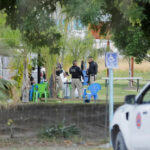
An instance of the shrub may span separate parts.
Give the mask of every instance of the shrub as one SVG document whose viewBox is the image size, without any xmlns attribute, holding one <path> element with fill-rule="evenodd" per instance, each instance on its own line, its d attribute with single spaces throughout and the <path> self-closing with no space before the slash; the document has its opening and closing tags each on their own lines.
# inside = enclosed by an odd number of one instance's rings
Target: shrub
<svg viewBox="0 0 150 150">
<path fill-rule="evenodd" d="M 75 135 L 78 135 L 79 133 L 79 131 L 75 124 L 69 125 L 70 126 L 65 126 L 64 123 L 60 123 L 62 124 L 54 125 L 53 125 L 48 128 L 44 131 L 43 135 L 49 138 L 54 138 L 52 137 L 61 138 L 67 138 L 71 137 Z"/>
</svg>

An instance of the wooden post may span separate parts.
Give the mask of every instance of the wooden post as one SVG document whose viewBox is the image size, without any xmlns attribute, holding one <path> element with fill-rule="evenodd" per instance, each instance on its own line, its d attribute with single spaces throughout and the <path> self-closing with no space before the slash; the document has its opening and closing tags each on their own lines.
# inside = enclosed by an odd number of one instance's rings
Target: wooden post
<svg viewBox="0 0 150 150">
<path fill-rule="evenodd" d="M 129 77 L 131 77 L 131 58 L 130 56 L 128 60 L 129 62 Z M 132 82 L 133 81 L 129 80 L 129 85 L 130 89 L 132 86 Z"/>
<path fill-rule="evenodd" d="M 134 77 L 134 59 L 135 58 L 131 57 L 131 77 Z M 133 79 L 131 82 L 131 86 L 133 87 Z"/>
<path fill-rule="evenodd" d="M 131 76 L 134 77 L 134 58 L 132 56 L 131 61 Z"/>
<path fill-rule="evenodd" d="M 129 57 L 129 77 L 133 78 L 134 76 L 134 58 L 133 57 Z M 133 80 L 129 80 L 129 86 L 130 88 L 133 87 Z"/>
<path fill-rule="evenodd" d="M 110 51 L 110 43 L 108 38 L 107 43 L 107 52 Z M 109 69 L 107 69 L 107 77 L 109 77 Z"/>
</svg>

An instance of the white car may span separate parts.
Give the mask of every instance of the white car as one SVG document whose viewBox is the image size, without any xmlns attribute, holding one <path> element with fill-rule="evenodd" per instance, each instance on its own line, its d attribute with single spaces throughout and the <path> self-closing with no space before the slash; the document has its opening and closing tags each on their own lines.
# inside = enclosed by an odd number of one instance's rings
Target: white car
<svg viewBox="0 0 150 150">
<path fill-rule="evenodd" d="M 150 150 L 150 81 L 140 92 L 137 96 L 133 95 L 129 95 L 125 97 L 125 104 L 117 109 L 114 115 L 114 116 L 111 128 L 111 133 L 112 143 L 114 150 Z"/>
</svg>

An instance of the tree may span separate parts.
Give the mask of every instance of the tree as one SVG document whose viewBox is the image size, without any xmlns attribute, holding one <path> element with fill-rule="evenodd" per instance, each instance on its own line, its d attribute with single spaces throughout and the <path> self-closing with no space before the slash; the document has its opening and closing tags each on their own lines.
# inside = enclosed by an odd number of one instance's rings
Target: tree
<svg viewBox="0 0 150 150">
<path fill-rule="evenodd" d="M 22 38 L 24 53 L 23 51 L 24 61 L 24 77 L 23 79 L 24 83 L 22 88 L 23 90 L 23 100 L 24 102 L 28 101 L 28 79 L 29 81 L 27 66 L 28 68 L 27 61 L 27 55 L 30 50 L 34 50 L 36 52 L 40 55 L 41 48 L 47 46 L 49 49 L 49 53 L 56 54 L 58 54 L 60 49 L 58 40 L 59 41 L 61 37 L 60 33 L 55 29 L 55 24 L 51 16 L 53 16 L 51 14 L 55 11 L 56 7 L 56 2 L 59 0 L 50 0 L 52 1 L 42 0 L 44 1 L 35 0 L 29 1 L 31 0 L 19 0 L 21 1 L 16 0 L 8 1 L 0 0 L 0 10 L 4 9 L 4 10 L 7 14 L 7 21 L 6 23 L 10 25 L 12 29 L 16 29 L 20 30 Z"/>
<path fill-rule="evenodd" d="M 83 39 L 77 36 L 74 36 L 72 35 L 68 37 L 68 41 L 66 45 L 66 49 L 65 53 L 66 51 L 64 58 L 64 66 L 70 64 L 72 64 L 72 61 L 75 60 L 82 60 L 86 61 L 87 57 L 90 56 L 90 55 L 95 57 L 96 56 L 95 54 L 99 51 L 94 48 L 94 39 L 92 35 L 90 34 L 92 33 L 87 32 L 84 38 Z"/>
<path fill-rule="evenodd" d="M 101 32 L 105 33 L 110 32 L 117 47 L 124 51 L 126 55 L 134 56 L 138 62 L 140 62 L 144 59 L 150 61 L 150 59 L 147 54 L 148 51 L 150 46 L 150 27 L 149 29 L 150 21 L 149 23 L 150 15 L 150 11 L 149 13 L 150 5 L 150 1 L 148 0 L 140 0 L 136 1 L 130 0 L 96 0 L 92 1 L 86 0 L 64 0 L 65 10 L 69 16 L 70 17 L 74 17 L 79 19 L 86 25 L 90 24 L 94 25 L 98 25 L 102 23 Z"/>
<path fill-rule="evenodd" d="M 9 27 L 11 26 L 6 26 L 8 27 L 5 26 L 6 20 L 6 16 L 7 18 L 6 12 L 5 14 L 3 10 L 1 13 L 0 11 L 0 51 L 1 55 L 5 55 L 12 56 L 14 51 L 13 49 L 19 48 L 17 47 L 20 45 L 21 39 L 21 35 L 19 30 L 13 30 Z"/>
</svg>

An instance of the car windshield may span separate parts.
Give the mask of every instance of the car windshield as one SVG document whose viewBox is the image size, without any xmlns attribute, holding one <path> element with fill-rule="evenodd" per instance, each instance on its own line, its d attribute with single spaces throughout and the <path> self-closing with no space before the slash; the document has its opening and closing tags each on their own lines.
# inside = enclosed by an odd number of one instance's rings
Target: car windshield
<svg viewBox="0 0 150 150">
<path fill-rule="evenodd" d="M 150 103 L 150 88 L 148 88 L 146 92 L 145 92 L 143 96 L 142 101 L 141 103 L 144 104 Z"/>
</svg>

